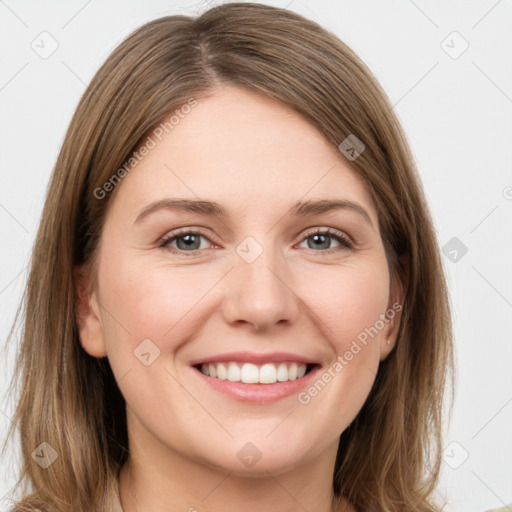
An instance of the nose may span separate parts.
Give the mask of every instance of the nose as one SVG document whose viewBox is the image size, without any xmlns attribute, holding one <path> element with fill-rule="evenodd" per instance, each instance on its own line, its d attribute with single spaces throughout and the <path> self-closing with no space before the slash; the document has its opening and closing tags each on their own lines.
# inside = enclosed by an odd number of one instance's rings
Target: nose
<svg viewBox="0 0 512 512">
<path fill-rule="evenodd" d="M 254 261 L 250 263 L 236 255 L 235 265 L 224 281 L 222 308 L 225 320 L 230 324 L 249 324 L 254 331 L 261 331 L 270 329 L 277 324 L 293 324 L 299 318 L 300 310 L 300 301 L 294 288 L 294 279 L 286 263 L 278 254 L 267 249 Z"/>
</svg>

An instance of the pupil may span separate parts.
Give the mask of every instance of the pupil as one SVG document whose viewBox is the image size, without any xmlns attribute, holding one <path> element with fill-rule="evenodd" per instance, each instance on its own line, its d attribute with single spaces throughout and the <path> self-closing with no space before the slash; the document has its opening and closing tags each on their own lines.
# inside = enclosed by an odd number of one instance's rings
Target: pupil
<svg viewBox="0 0 512 512">
<path fill-rule="evenodd" d="M 185 235 L 177 239 L 179 245 L 182 240 L 184 241 L 184 244 L 186 248 L 191 248 L 194 243 L 195 242 L 195 245 L 197 245 L 197 239 L 195 241 L 193 239 L 198 237 L 195 236 L 197 235 Z M 198 248 L 194 246 L 193 248 Z"/>
<path fill-rule="evenodd" d="M 317 234 L 312 236 L 315 240 L 316 241 L 320 239 L 324 239 L 323 243 L 324 246 L 326 245 L 328 246 L 329 244 L 328 242 L 326 243 L 327 238 L 329 238 L 325 236 L 327 235 Z M 313 246 L 318 247 L 321 245 L 322 245 L 322 241 L 320 240 L 321 243 Z M 323 247 L 325 248 L 329 248 L 328 247 Z"/>
</svg>

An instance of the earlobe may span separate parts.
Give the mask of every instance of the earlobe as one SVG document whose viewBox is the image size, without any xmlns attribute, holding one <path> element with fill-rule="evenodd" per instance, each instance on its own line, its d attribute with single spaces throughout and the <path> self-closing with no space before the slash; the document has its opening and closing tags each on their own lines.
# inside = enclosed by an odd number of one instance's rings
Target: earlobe
<svg viewBox="0 0 512 512">
<path fill-rule="evenodd" d="M 401 305 L 394 301 L 392 308 L 387 310 L 386 315 L 389 319 L 389 326 L 383 333 L 380 345 L 380 361 L 383 361 L 391 352 L 394 348 L 396 343 L 398 328 L 400 324 L 400 317 L 402 309 Z"/>
<path fill-rule="evenodd" d="M 101 358 L 107 355 L 105 342 L 101 322 L 99 305 L 96 293 L 89 285 L 88 277 L 83 267 L 77 267 L 74 272 L 75 280 L 75 316 L 81 345 L 88 354 L 97 358 Z"/>
</svg>

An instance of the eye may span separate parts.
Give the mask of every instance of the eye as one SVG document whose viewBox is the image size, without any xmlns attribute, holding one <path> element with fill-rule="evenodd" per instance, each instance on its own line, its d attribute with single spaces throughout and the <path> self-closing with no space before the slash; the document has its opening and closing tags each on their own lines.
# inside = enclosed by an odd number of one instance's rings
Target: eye
<svg viewBox="0 0 512 512">
<path fill-rule="evenodd" d="M 159 247 L 171 250 L 171 252 L 182 253 L 192 253 L 189 255 L 194 255 L 194 253 L 201 250 L 201 238 L 209 241 L 209 239 L 199 231 L 192 231 L 183 229 L 185 230 L 178 231 L 163 239 L 158 243 Z M 170 245 L 176 243 L 176 246 Z"/>
<path fill-rule="evenodd" d="M 345 248 L 349 249 L 353 249 L 353 244 L 346 235 L 336 230 L 318 228 L 311 233 L 307 234 L 303 241 L 313 240 L 308 244 L 308 248 L 313 249 L 324 249 L 321 251 L 314 251 L 317 252 L 326 252 L 328 253 Z M 333 238 L 340 246 L 333 248 L 329 247 Z"/>
</svg>

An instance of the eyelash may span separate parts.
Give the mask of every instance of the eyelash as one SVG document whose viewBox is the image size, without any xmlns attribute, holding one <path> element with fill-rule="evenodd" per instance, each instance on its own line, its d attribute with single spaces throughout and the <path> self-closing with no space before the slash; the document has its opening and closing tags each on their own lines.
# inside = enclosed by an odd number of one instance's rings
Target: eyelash
<svg viewBox="0 0 512 512">
<path fill-rule="evenodd" d="M 345 249 L 354 250 L 354 245 L 346 235 L 339 231 L 328 228 L 316 228 L 315 230 L 306 234 L 300 241 L 300 243 L 309 238 L 319 234 L 328 236 L 339 242 L 342 246 L 334 248 L 318 251 L 311 249 L 310 250 L 316 253 L 323 254 L 330 254 L 339 250 Z M 186 235 L 197 235 L 201 236 L 210 242 L 210 239 L 200 230 L 191 230 L 185 228 L 172 233 L 168 236 L 164 237 L 158 244 L 160 248 L 167 250 L 173 253 L 182 254 L 186 256 L 200 256 L 201 250 L 197 249 L 190 251 L 185 251 L 170 247 L 168 244 L 173 241 Z"/>
</svg>

